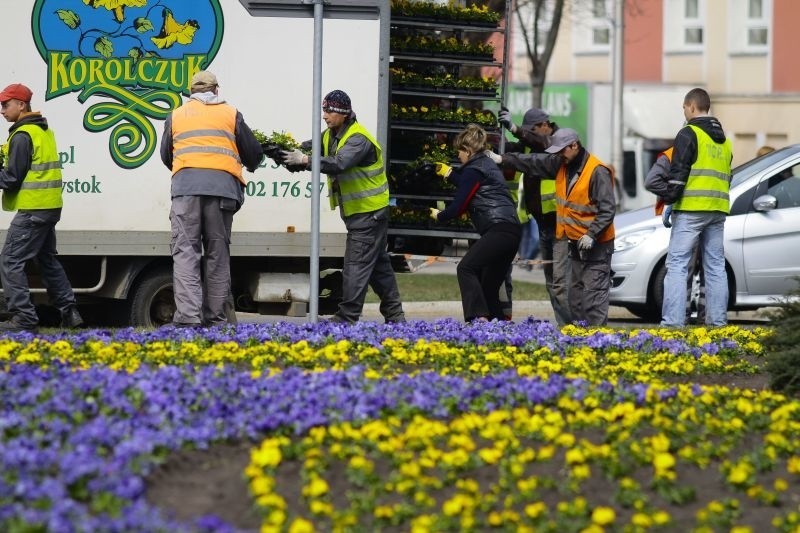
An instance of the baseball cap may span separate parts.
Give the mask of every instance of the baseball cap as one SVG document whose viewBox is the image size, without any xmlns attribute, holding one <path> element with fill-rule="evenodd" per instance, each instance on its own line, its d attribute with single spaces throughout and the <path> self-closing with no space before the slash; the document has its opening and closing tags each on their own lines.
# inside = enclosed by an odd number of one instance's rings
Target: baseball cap
<svg viewBox="0 0 800 533">
<path fill-rule="evenodd" d="M 559 152 L 568 146 L 575 142 L 579 142 L 579 137 L 576 131 L 570 128 L 559 128 L 550 138 L 551 144 L 545 151 L 552 154 Z"/>
<path fill-rule="evenodd" d="M 215 75 L 209 71 L 201 70 L 194 74 L 191 80 L 191 87 L 206 87 L 210 88 L 219 85 L 217 79 Z"/>
<path fill-rule="evenodd" d="M 28 103 L 30 102 L 33 94 L 31 90 L 26 86 L 19 83 L 8 85 L 0 94 L 0 102 L 5 102 L 11 99 L 16 99 Z"/>
<path fill-rule="evenodd" d="M 543 123 L 549 121 L 549 116 L 546 112 L 541 109 L 537 108 L 530 108 L 524 115 L 523 120 L 522 127 L 528 129 L 532 128 L 534 125 Z"/>
</svg>

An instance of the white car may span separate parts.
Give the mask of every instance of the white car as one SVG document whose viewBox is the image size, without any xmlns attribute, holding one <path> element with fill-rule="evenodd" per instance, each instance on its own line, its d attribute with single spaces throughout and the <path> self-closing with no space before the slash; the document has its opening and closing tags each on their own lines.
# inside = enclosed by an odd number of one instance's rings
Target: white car
<svg viewBox="0 0 800 533">
<path fill-rule="evenodd" d="M 734 169 L 730 190 L 731 210 L 725 224 L 725 253 L 729 287 L 729 310 L 750 310 L 774 305 L 788 294 L 797 290 L 800 273 L 800 144 L 794 144 L 750 161 Z M 615 217 L 615 249 L 612 259 L 612 287 L 610 293 L 610 305 L 623 306 L 638 316 L 655 321 L 660 320 L 663 297 L 663 282 L 666 272 L 665 261 L 671 231 L 663 225 L 661 216 L 656 216 L 653 206 L 620 214 Z"/>
</svg>

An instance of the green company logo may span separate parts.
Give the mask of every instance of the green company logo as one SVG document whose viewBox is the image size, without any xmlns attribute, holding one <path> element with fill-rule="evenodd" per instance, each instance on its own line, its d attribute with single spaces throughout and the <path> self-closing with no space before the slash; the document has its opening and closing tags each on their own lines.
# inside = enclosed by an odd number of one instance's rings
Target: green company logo
<svg viewBox="0 0 800 533">
<path fill-rule="evenodd" d="M 110 130 L 109 153 L 116 164 L 123 168 L 137 168 L 146 162 L 156 149 L 157 133 L 151 120 L 163 120 L 182 103 L 181 94 L 188 95 L 191 77 L 199 70 L 207 68 L 218 52 L 223 33 L 223 17 L 218 0 L 44 0 L 35 0 L 32 16 L 32 31 L 37 48 L 48 69 L 45 100 L 75 92 L 79 102 L 85 103 L 93 98 L 84 115 L 83 127 L 93 133 Z"/>
</svg>

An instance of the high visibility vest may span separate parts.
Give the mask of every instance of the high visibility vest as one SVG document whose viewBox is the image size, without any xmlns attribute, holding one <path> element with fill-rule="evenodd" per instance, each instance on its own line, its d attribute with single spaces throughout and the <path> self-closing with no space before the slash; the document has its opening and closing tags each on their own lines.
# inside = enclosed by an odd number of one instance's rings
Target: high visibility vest
<svg viewBox="0 0 800 533">
<path fill-rule="evenodd" d="M 376 162 L 370 165 L 353 167 L 335 176 L 328 175 L 328 182 L 330 205 L 331 209 L 335 209 L 339 205 L 344 216 L 375 211 L 388 206 L 389 202 L 389 189 L 380 146 L 368 131 L 359 122 L 352 122 L 333 150 L 334 155 L 352 135 L 360 134 L 367 138 L 374 147 L 376 152 L 377 158 Z M 322 142 L 324 158 L 330 155 L 329 149 L 331 132 L 328 128 L 323 134 Z M 338 187 L 334 187 L 334 178 Z"/>
<path fill-rule="evenodd" d="M 664 201 L 659 197 L 656 202 L 655 207 L 655 215 L 662 215 L 664 207 Z M 674 147 L 670 147 L 659 155 L 656 159 L 657 159 L 663 155 L 671 163 Z"/>
<path fill-rule="evenodd" d="M 687 182 L 682 195 L 674 205 L 674 210 L 685 211 L 719 211 L 728 214 L 730 210 L 729 194 L 731 175 L 731 168 L 730 164 L 732 153 L 730 140 L 726 139 L 722 144 L 714 142 L 708 134 L 697 126 L 690 125 L 696 135 L 698 144 L 696 161 L 691 168 Z"/>
<path fill-rule="evenodd" d="M 242 165 L 235 139 L 236 108 L 227 104 L 218 104 L 208 105 L 196 100 L 192 99 L 172 112 L 173 158 L 173 175 L 183 168 L 194 168 L 213 169 L 225 171 L 237 178 L 243 184 L 247 184 L 242 175 Z"/>
<path fill-rule="evenodd" d="M 597 206 L 591 203 L 589 195 L 589 186 L 593 172 L 599 166 L 605 166 L 594 155 L 589 154 L 587 161 L 576 183 L 567 196 L 567 187 L 568 179 L 566 173 L 566 165 L 561 166 L 556 176 L 557 216 L 556 234 L 557 238 L 562 238 L 565 234 L 568 239 L 576 240 L 586 234 L 589 227 L 597 215 Z M 599 234 L 594 237 L 597 242 L 606 242 L 612 240 L 615 235 L 613 222 Z"/>
<path fill-rule="evenodd" d="M 63 206 L 61 165 L 54 134 L 52 129 L 44 129 L 34 124 L 26 124 L 15 129 L 3 147 L 3 160 L 7 160 L 10 141 L 18 132 L 23 131 L 30 135 L 33 146 L 31 166 L 23 181 L 19 190 L 13 191 L 4 190 L 2 198 L 2 208 L 6 211 L 61 208 Z"/>
<path fill-rule="evenodd" d="M 517 213 L 520 223 L 524 224 L 528 222 L 530 219 L 525 203 L 524 196 L 524 187 L 523 172 L 516 172 L 513 179 L 508 181 L 507 184 L 513 201 L 515 202 Z M 530 148 L 526 146 L 523 153 L 530 153 Z"/>
</svg>

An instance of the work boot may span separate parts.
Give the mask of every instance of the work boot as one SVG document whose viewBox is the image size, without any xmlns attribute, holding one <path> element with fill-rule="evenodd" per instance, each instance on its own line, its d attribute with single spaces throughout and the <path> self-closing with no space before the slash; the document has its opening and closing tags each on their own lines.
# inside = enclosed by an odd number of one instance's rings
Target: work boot
<svg viewBox="0 0 800 533">
<path fill-rule="evenodd" d="M 38 332 L 38 325 L 34 324 L 32 325 L 19 323 L 14 317 L 6 321 L 0 322 L 0 335 L 9 333 L 28 332 L 34 333 Z"/>
<path fill-rule="evenodd" d="M 78 311 L 76 306 L 71 306 L 65 310 L 61 312 L 61 327 L 64 328 L 71 329 L 78 328 L 84 325 L 84 321 Z"/>
</svg>

